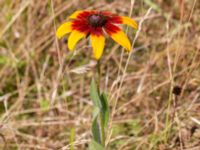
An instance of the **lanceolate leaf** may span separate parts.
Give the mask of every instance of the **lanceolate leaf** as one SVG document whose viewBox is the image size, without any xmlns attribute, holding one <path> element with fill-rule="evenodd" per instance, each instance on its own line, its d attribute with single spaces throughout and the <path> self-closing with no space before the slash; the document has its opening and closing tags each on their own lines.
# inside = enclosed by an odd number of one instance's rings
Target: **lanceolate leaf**
<svg viewBox="0 0 200 150">
<path fill-rule="evenodd" d="M 101 107 L 101 102 L 98 89 L 94 80 L 93 78 L 91 83 L 90 90 L 90 95 L 94 105 L 98 107 L 100 110 L 102 106 Z"/>
<path fill-rule="evenodd" d="M 100 144 L 101 142 L 101 137 L 100 128 L 97 120 L 98 116 L 96 116 L 93 121 L 92 126 L 92 130 L 93 138 L 96 142 Z"/>
<path fill-rule="evenodd" d="M 107 97 L 105 93 L 102 93 L 101 98 L 101 103 L 102 107 L 101 112 L 103 117 L 103 121 L 104 127 L 105 129 L 108 125 L 109 117 L 109 107 Z"/>
<path fill-rule="evenodd" d="M 101 110 L 97 107 L 94 107 L 93 114 L 93 120 L 99 115 L 100 111 Z"/>
<path fill-rule="evenodd" d="M 90 150 L 105 150 L 102 145 L 101 145 L 93 140 L 90 142 L 89 149 Z"/>
</svg>

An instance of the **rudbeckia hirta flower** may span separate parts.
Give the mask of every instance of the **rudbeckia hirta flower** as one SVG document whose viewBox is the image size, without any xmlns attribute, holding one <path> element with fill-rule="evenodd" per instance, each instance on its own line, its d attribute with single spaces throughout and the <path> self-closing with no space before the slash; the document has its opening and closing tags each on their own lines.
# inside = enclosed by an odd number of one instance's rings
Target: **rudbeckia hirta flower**
<svg viewBox="0 0 200 150">
<path fill-rule="evenodd" d="M 124 32 L 117 26 L 115 25 L 120 24 L 125 24 L 137 29 L 138 27 L 137 23 L 132 19 L 128 17 L 115 15 L 109 12 L 103 11 L 86 10 L 84 11 L 78 11 L 74 12 L 70 17 L 69 15 L 69 21 L 65 23 L 64 23 L 58 28 L 56 32 L 56 36 L 59 38 L 63 37 L 65 34 L 70 33 L 68 40 L 68 46 L 69 50 L 73 50 L 78 41 L 85 37 L 86 37 L 90 36 L 91 42 L 93 48 L 93 52 L 94 56 L 97 60 L 101 57 L 105 44 L 105 34 L 107 33 L 114 41 L 118 43 L 122 46 L 128 51 L 132 50 L 131 49 L 131 45 L 129 40 Z"/>
</svg>

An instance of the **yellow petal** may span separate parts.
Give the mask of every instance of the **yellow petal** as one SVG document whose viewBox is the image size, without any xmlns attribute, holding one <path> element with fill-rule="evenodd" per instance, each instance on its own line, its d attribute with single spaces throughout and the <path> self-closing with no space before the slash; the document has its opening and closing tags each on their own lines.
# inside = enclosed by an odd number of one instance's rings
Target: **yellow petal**
<svg viewBox="0 0 200 150">
<path fill-rule="evenodd" d="M 122 17 L 122 23 L 130 26 L 136 29 L 138 29 L 138 24 L 132 19 L 131 18 L 122 16 L 121 19 Z"/>
<path fill-rule="evenodd" d="M 131 50 L 131 46 L 130 42 L 128 38 L 123 31 L 119 30 L 121 31 L 117 31 L 116 33 L 112 33 L 110 34 L 111 38 L 125 48 L 126 50 L 130 51 Z"/>
<path fill-rule="evenodd" d="M 68 17 L 68 18 L 72 19 L 76 19 L 79 14 L 83 12 L 83 11 L 77 10 L 79 11 L 75 11 L 73 14 Z"/>
<path fill-rule="evenodd" d="M 95 35 L 91 35 L 91 41 L 93 49 L 93 53 L 96 60 L 97 59 L 98 60 L 102 55 L 105 44 L 105 37 L 102 35 L 97 35 L 99 36 Z"/>
<path fill-rule="evenodd" d="M 56 32 L 56 36 L 59 38 L 63 37 L 64 35 L 71 32 L 72 30 L 71 24 L 73 24 L 71 22 L 67 22 L 65 23 L 64 23 L 58 28 Z"/>
<path fill-rule="evenodd" d="M 68 39 L 68 46 L 69 50 L 71 50 L 72 51 L 79 40 L 85 37 L 87 35 L 85 33 L 75 30 L 73 30 Z"/>
</svg>

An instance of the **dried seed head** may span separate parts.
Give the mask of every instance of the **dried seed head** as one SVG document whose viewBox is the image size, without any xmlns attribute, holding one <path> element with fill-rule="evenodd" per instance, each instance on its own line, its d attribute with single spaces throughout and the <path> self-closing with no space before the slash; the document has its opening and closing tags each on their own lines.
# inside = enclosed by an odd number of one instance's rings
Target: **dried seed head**
<svg viewBox="0 0 200 150">
<path fill-rule="evenodd" d="M 173 94 L 177 95 L 177 96 L 181 94 L 182 88 L 179 86 L 174 86 L 173 90 Z"/>
</svg>

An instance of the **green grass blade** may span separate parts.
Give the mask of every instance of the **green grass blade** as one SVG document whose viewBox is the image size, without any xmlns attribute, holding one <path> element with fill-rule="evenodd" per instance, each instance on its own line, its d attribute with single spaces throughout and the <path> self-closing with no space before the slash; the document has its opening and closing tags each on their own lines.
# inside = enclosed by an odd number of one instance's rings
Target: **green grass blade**
<svg viewBox="0 0 200 150">
<path fill-rule="evenodd" d="M 70 146 L 70 150 L 74 150 L 74 144 L 73 144 L 75 137 L 75 128 L 72 128 L 70 132 L 70 141 L 69 139 Z"/>
</svg>

